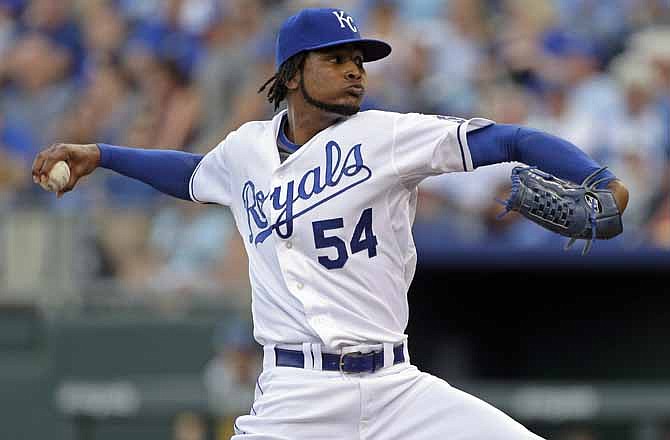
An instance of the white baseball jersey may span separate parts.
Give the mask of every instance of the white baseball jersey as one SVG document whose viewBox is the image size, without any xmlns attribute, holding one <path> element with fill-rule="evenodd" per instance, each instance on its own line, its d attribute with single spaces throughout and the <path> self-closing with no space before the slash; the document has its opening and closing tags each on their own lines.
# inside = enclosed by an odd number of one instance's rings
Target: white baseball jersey
<svg viewBox="0 0 670 440">
<path fill-rule="evenodd" d="M 205 156 L 191 177 L 190 194 L 193 201 L 218 203 L 230 207 L 248 253 L 255 339 L 261 344 L 321 343 L 335 351 L 343 346 L 399 342 L 406 339 L 405 331 L 408 321 L 407 293 L 415 271 L 416 253 L 411 231 L 417 199 L 417 184 L 424 178 L 442 173 L 473 170 L 466 133 L 493 123 L 484 119 L 466 120 L 443 116 L 364 111 L 322 130 L 281 164 L 277 147 L 277 137 L 284 111 L 269 121 L 250 122 L 231 133 L 214 149 Z"/>
</svg>

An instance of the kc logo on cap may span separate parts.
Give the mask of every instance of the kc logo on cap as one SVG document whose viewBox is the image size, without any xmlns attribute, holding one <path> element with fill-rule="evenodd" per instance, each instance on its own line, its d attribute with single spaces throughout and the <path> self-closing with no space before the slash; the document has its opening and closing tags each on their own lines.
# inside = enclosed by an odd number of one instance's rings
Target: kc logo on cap
<svg viewBox="0 0 670 440">
<path fill-rule="evenodd" d="M 277 36 L 276 51 L 276 67 L 278 68 L 289 58 L 301 52 L 320 49 L 345 44 L 355 44 L 363 53 L 364 62 L 368 62 L 378 60 L 389 55 L 392 49 L 387 43 L 378 40 L 361 38 L 359 28 L 356 24 L 354 18 L 343 10 L 330 8 L 307 8 L 290 17 L 283 23 Z"/>
<path fill-rule="evenodd" d="M 341 26 L 341 28 L 345 28 L 345 24 L 354 32 L 358 32 L 358 30 L 354 24 L 353 19 L 354 18 L 348 15 L 343 11 L 332 11 L 332 12 L 338 20 Z"/>
</svg>

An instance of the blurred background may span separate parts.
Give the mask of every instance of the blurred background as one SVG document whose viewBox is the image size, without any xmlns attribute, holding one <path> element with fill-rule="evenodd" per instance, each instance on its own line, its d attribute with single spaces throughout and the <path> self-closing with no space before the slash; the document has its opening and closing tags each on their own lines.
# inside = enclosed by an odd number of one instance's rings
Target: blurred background
<svg viewBox="0 0 670 440">
<path fill-rule="evenodd" d="M 130 439 L 227 440 L 235 416 L 249 412 L 261 348 L 252 340 L 246 255 L 227 208 L 175 201 L 139 183 L 100 169 L 60 200 L 31 183 L 30 166 L 36 153 L 54 142 L 105 143 L 206 153 L 243 121 L 271 118 L 273 109 L 256 90 L 274 73 L 274 34 L 285 17 L 305 6 L 337 6 L 355 16 L 364 36 L 384 39 L 394 47 L 390 58 L 367 65 L 370 85 L 364 108 L 488 118 L 498 122 L 529 125 L 568 139 L 615 172 L 631 190 L 630 204 L 624 216 L 625 232 L 614 240 L 596 242 L 589 257 L 561 250 L 566 241 L 511 213 L 497 221 L 501 208 L 493 199 L 507 197 L 511 163 L 423 181 L 414 230 L 420 263 L 410 294 L 410 350 L 414 364 L 500 407 L 547 438 L 562 440 L 670 440 L 670 11 L 670 0 L 340 0 L 337 4 L 318 1 L 211 0 L 0 0 L 0 439 Z"/>
</svg>

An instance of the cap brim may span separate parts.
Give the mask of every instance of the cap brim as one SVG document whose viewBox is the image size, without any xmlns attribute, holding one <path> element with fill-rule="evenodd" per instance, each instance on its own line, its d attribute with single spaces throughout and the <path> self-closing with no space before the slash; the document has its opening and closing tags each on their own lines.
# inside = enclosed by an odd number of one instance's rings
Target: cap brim
<svg viewBox="0 0 670 440">
<path fill-rule="evenodd" d="M 391 46 L 383 41 L 371 39 L 347 39 L 330 42 L 325 44 L 310 47 L 303 50 L 316 50 L 347 44 L 354 44 L 362 50 L 363 54 L 364 62 L 376 61 L 380 59 L 384 58 L 390 54 L 392 50 Z"/>
</svg>

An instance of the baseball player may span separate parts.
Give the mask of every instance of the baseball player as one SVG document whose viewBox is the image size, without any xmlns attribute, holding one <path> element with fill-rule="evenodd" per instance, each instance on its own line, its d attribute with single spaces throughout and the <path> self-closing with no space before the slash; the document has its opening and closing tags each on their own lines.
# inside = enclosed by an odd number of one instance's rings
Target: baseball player
<svg viewBox="0 0 670 440">
<path fill-rule="evenodd" d="M 278 34 L 276 49 L 277 72 L 261 89 L 277 109 L 284 100 L 288 106 L 271 120 L 245 123 L 204 156 L 175 151 L 140 149 L 99 144 L 84 145 L 56 144 L 39 153 L 33 165 L 34 181 L 44 181 L 54 163 L 65 160 L 71 168 L 70 181 L 57 195 L 72 190 L 79 178 L 101 167 L 138 179 L 172 196 L 201 203 L 214 203 L 230 207 L 248 252 L 255 339 L 264 349 L 263 371 L 257 380 L 255 401 L 249 413 L 236 419 L 234 439 L 392 439 L 515 440 L 540 438 L 498 409 L 412 366 L 409 356 L 407 292 L 413 277 L 417 258 L 411 231 L 417 196 L 417 186 L 424 178 L 442 173 L 470 171 L 484 165 L 516 160 L 576 183 L 601 167 L 569 142 L 525 127 L 497 124 L 488 120 L 377 111 L 358 111 L 367 88 L 365 64 L 388 56 L 392 48 L 382 41 L 363 39 L 356 19 L 340 9 L 305 9 L 285 21 Z M 613 195 L 620 210 L 626 209 L 628 195 L 625 186 L 607 170 L 601 172 L 600 186 Z"/>
</svg>

